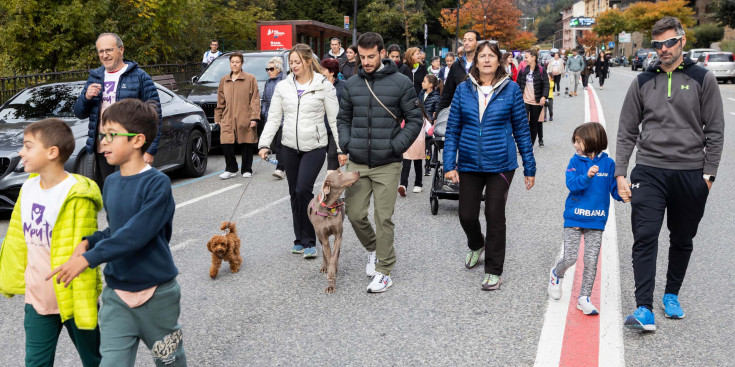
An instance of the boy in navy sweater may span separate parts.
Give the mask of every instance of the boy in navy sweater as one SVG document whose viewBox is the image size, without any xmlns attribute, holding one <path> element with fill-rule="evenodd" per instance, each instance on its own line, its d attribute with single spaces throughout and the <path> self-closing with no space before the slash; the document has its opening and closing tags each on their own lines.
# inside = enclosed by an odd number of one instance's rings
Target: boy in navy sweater
<svg viewBox="0 0 735 367">
<path fill-rule="evenodd" d="M 617 184 L 614 175 L 615 163 L 604 151 L 607 147 L 607 139 L 604 127 L 600 123 L 590 122 L 575 128 L 572 139 L 576 153 L 571 159 L 566 171 L 566 184 L 570 191 L 566 201 L 564 215 L 564 255 L 550 271 L 549 295 L 556 300 L 561 298 L 561 285 L 566 270 L 576 263 L 581 238 L 584 234 L 584 271 L 577 308 L 587 315 L 595 315 L 599 313 L 595 306 L 591 303 L 590 298 L 596 275 L 598 257 L 601 245 L 602 236 L 607 220 L 611 194 L 617 200 L 622 201 L 617 191 Z"/>
<path fill-rule="evenodd" d="M 178 273 L 169 247 L 175 206 L 169 178 L 145 163 L 142 156 L 157 134 L 157 115 L 154 105 L 135 99 L 126 99 L 109 106 L 102 115 L 99 139 L 100 150 L 110 165 L 120 166 L 120 170 L 107 177 L 103 189 L 103 201 L 110 227 L 84 238 L 68 262 L 55 269 L 47 278 L 58 272 L 57 281 L 68 284 L 87 267 L 95 268 L 105 262 L 104 274 L 107 285 L 102 292 L 102 306 L 99 315 L 101 337 L 100 350 L 102 357 L 101 366 L 134 366 L 139 339 L 151 350 L 156 366 L 187 366 L 182 340 L 181 326 L 178 322 L 180 311 L 180 288 L 175 279 Z"/>
</svg>

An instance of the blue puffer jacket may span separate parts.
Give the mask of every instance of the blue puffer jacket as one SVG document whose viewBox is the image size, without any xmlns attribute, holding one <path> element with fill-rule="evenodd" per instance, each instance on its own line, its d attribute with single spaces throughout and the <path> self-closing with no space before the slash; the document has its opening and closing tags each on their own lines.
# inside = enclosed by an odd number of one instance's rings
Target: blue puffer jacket
<svg viewBox="0 0 735 367">
<path fill-rule="evenodd" d="M 518 167 L 516 145 L 522 157 L 525 177 L 535 177 L 536 166 L 531 143 L 529 126 L 522 94 L 518 85 L 506 77 L 498 83 L 480 122 L 479 113 L 478 84 L 470 74 L 467 80 L 458 86 L 452 101 L 446 131 L 443 156 L 445 173 L 456 169 L 461 172 L 483 172 L 494 173 L 511 171 Z"/>
<path fill-rule="evenodd" d="M 127 98 L 136 98 L 144 101 L 148 101 L 152 100 L 156 102 L 156 110 L 158 114 L 158 134 L 151 144 L 147 151 L 150 155 L 156 155 L 158 148 L 158 144 L 161 136 L 162 116 L 158 91 L 150 76 L 133 61 L 123 60 L 129 66 L 121 76 L 117 89 L 117 102 Z M 90 74 L 82 92 L 75 104 L 74 111 L 75 116 L 80 119 L 89 118 L 88 127 L 89 131 L 86 143 L 86 149 L 89 154 L 93 154 L 95 145 L 97 131 L 97 127 L 100 117 L 100 109 L 102 101 L 102 93 L 91 100 L 86 100 L 86 92 L 89 85 L 95 83 L 104 85 L 104 76 L 105 68 L 104 66 L 90 70 Z"/>
</svg>

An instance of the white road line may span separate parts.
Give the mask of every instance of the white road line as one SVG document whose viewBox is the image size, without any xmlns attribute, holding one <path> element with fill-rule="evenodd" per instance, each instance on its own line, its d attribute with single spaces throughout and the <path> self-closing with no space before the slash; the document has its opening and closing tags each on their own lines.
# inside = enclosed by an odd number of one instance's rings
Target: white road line
<svg viewBox="0 0 735 367">
<path fill-rule="evenodd" d="M 609 216 L 603 236 L 600 259 L 602 268 L 600 284 L 600 325 L 599 330 L 600 334 L 599 355 L 598 360 L 600 365 L 615 367 L 625 366 L 624 353 L 624 348 L 621 323 L 622 319 L 621 306 L 621 292 L 619 268 L 619 259 L 615 210 L 615 204 L 611 201 L 609 209 Z"/>
<path fill-rule="evenodd" d="M 562 296 L 560 300 L 554 300 L 549 298 L 546 312 L 537 350 L 536 359 L 534 365 L 536 367 L 558 367 L 559 365 L 567 316 L 574 280 L 574 276 L 576 269 L 576 265 L 574 265 L 567 270 L 566 274 L 570 275 L 566 281 L 562 283 Z M 547 283 L 550 282 L 547 275 Z M 562 253 L 563 251 L 563 241 L 562 243 Z M 555 259 L 561 258 L 561 255 Z"/>
<path fill-rule="evenodd" d="M 727 99 L 731 101 L 735 101 L 735 98 L 732 98 L 728 97 Z"/>
<path fill-rule="evenodd" d="M 735 112 L 730 112 L 731 115 L 735 115 Z"/>
<path fill-rule="evenodd" d="M 184 202 L 176 205 L 176 209 L 183 207 L 188 205 L 205 199 L 219 194 L 228 191 L 237 187 L 242 186 L 242 184 L 235 184 L 224 188 L 193 199 Z"/>
</svg>

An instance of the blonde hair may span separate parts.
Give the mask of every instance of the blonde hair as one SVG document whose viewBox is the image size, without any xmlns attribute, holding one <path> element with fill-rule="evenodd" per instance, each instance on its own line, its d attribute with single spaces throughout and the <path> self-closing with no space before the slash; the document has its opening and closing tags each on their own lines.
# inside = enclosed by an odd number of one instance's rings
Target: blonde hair
<svg viewBox="0 0 735 367">
<path fill-rule="evenodd" d="M 308 45 L 301 43 L 294 45 L 290 51 L 289 56 L 290 61 L 290 55 L 294 53 L 298 55 L 300 59 L 303 64 L 308 65 L 312 73 L 309 76 L 310 81 L 313 77 L 313 73 L 321 74 L 321 67 L 318 62 L 314 58 L 312 49 Z"/>
<path fill-rule="evenodd" d="M 270 63 L 274 64 L 275 67 L 281 71 L 283 71 L 283 60 L 281 57 L 277 56 L 272 58 L 271 58 L 268 63 L 270 64 Z"/>
<path fill-rule="evenodd" d="M 419 48 L 417 47 L 412 47 L 407 49 L 404 55 L 404 62 L 410 66 L 414 65 L 413 64 L 413 60 L 412 60 L 415 55 L 421 52 Z"/>
</svg>

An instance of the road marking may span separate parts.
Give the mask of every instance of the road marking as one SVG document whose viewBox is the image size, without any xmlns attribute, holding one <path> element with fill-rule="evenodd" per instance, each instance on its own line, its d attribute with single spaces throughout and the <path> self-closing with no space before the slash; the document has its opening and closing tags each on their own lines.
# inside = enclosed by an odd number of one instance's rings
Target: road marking
<svg viewBox="0 0 735 367">
<path fill-rule="evenodd" d="M 172 184 L 172 189 L 173 189 L 191 184 L 209 178 L 213 176 L 218 175 L 224 172 L 224 170 L 222 170 L 200 177 L 196 178 L 186 181 L 173 185 Z M 261 159 L 259 158 L 254 158 L 253 163 L 258 163 Z"/>
<path fill-rule="evenodd" d="M 735 115 L 735 112 L 730 112 L 731 115 Z"/>
<path fill-rule="evenodd" d="M 728 97 L 727 99 L 731 101 L 735 101 L 735 98 L 732 98 Z"/>
<path fill-rule="evenodd" d="M 625 366 L 622 333 L 621 295 L 620 286 L 619 261 L 614 203 L 611 202 L 598 264 L 598 270 L 591 298 L 593 302 L 599 304 L 600 317 L 583 316 L 576 308 L 576 297 L 581 286 L 583 266 L 570 268 L 566 273 L 568 280 L 562 284 L 562 299 L 558 300 L 549 299 L 534 366 L 594 365 Z M 606 127 L 606 122 L 599 98 L 593 87 L 589 86 L 585 100 L 585 118 L 587 122 L 598 122 Z M 581 242 L 579 259 L 580 265 L 583 260 L 583 241 Z"/>
<path fill-rule="evenodd" d="M 242 186 L 242 184 L 236 184 L 229 186 L 219 190 L 209 193 L 193 199 L 184 202 L 176 205 L 176 209 L 186 206 L 216 195 L 234 189 L 234 188 Z"/>
</svg>

